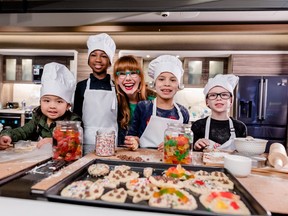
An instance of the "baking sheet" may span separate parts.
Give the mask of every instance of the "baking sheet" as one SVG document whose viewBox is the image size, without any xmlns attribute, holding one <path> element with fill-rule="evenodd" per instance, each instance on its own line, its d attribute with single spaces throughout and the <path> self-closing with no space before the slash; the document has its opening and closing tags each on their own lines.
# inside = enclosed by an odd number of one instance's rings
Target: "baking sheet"
<svg viewBox="0 0 288 216">
<path fill-rule="evenodd" d="M 88 174 L 87 169 L 91 164 L 96 163 L 104 163 L 110 165 L 110 170 L 114 168 L 114 166 L 127 165 L 131 167 L 131 170 L 138 172 L 142 178 L 143 170 L 146 167 L 152 167 L 154 170 L 152 175 L 162 175 L 164 170 L 166 170 L 170 167 L 176 165 L 157 163 L 146 163 L 128 162 L 108 160 L 103 160 L 97 159 L 89 163 L 84 166 L 79 170 L 68 177 L 62 181 L 55 185 L 45 192 L 45 196 L 46 196 L 48 200 L 58 202 L 94 206 L 98 206 L 118 208 L 128 209 L 133 210 L 152 211 L 157 212 L 170 213 L 190 215 L 221 215 L 216 213 L 207 211 L 199 201 L 199 195 L 194 194 L 192 193 L 196 200 L 197 200 L 198 208 L 192 211 L 186 210 L 182 210 L 167 208 L 161 208 L 153 207 L 149 206 L 147 201 L 142 201 L 136 204 L 132 202 L 132 197 L 128 196 L 125 203 L 117 203 L 107 202 L 100 200 L 90 200 L 70 198 L 60 196 L 60 193 L 63 188 L 74 181 L 81 180 L 88 180 L 95 181 L 97 178 L 92 177 Z M 232 180 L 234 184 L 234 188 L 233 190 L 236 194 L 240 195 L 242 200 L 249 209 L 252 215 L 271 215 L 271 213 L 263 208 L 259 203 L 241 184 L 229 171 L 224 168 L 213 167 L 199 166 L 187 166 L 183 165 L 184 168 L 188 170 L 195 171 L 202 170 L 210 172 L 215 171 L 219 171 L 223 172 Z M 105 193 L 111 189 L 105 189 Z M 120 185 L 120 187 L 125 187 L 124 185 Z"/>
<path fill-rule="evenodd" d="M 0 152 L 0 185 L 1 185 L 21 176 L 34 167 L 47 161 L 51 159 L 52 149 L 51 145 L 46 145 L 39 149 L 35 147 L 31 148 L 27 151 L 24 149 L 14 148 Z"/>
</svg>

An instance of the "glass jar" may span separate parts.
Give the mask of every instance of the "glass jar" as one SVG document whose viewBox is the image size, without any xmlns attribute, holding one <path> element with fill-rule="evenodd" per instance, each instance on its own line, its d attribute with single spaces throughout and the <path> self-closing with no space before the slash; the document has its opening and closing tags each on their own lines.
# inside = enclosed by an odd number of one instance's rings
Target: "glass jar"
<svg viewBox="0 0 288 216">
<path fill-rule="evenodd" d="M 56 121 L 56 126 L 53 131 L 53 159 L 59 160 L 63 159 L 66 161 L 73 161 L 78 159 L 82 157 L 83 153 L 83 130 L 81 126 L 81 122 L 79 121 Z"/>
<path fill-rule="evenodd" d="M 114 130 L 110 130 L 102 129 L 96 132 L 96 144 L 95 148 L 96 152 L 96 155 L 101 156 L 111 156 L 115 155 L 115 132 Z"/>
<path fill-rule="evenodd" d="M 169 123 L 167 128 L 164 133 L 164 161 L 165 163 L 174 164 L 191 164 L 192 162 L 192 157 L 191 146 L 193 142 L 193 133 L 191 130 L 191 125 L 189 124 L 171 123 Z"/>
</svg>

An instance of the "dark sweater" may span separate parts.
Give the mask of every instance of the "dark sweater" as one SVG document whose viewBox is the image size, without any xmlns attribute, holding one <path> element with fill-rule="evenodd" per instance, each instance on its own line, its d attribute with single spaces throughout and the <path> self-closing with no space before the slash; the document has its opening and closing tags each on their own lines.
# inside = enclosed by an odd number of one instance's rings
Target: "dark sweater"
<svg viewBox="0 0 288 216">
<path fill-rule="evenodd" d="M 222 120 L 216 120 L 211 118 L 211 121 L 209 135 L 209 139 L 217 143 L 222 144 L 229 140 L 231 134 L 230 133 L 229 120 L 225 120 L 221 121 Z M 194 133 L 194 136 L 193 145 L 198 139 L 205 138 L 205 130 L 206 122 L 208 117 L 202 119 L 200 119 L 193 123 L 191 128 L 193 133 Z M 246 125 L 242 122 L 231 117 L 234 126 L 236 137 L 246 137 L 247 135 L 247 129 Z"/>
<path fill-rule="evenodd" d="M 41 111 L 40 105 L 33 110 L 33 112 L 32 119 L 23 126 L 18 128 L 5 130 L 1 132 L 1 135 L 6 135 L 10 136 L 13 142 L 16 142 L 20 140 L 27 140 L 36 141 L 40 138 L 38 137 L 47 138 L 51 138 L 53 133 L 53 129 L 54 129 L 56 125 L 56 121 L 66 120 L 67 121 L 80 121 L 82 122 L 81 118 L 76 114 L 75 114 L 70 111 L 66 111 L 64 115 L 57 119 L 52 123 L 51 122 L 50 128 L 47 124 L 47 116 L 44 115 Z"/>
</svg>

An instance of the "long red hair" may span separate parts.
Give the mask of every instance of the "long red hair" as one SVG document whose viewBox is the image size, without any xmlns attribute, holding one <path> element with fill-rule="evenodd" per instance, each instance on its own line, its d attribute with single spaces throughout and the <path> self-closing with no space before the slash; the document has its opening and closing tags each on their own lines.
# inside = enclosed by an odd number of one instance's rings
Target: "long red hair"
<svg viewBox="0 0 288 216">
<path fill-rule="evenodd" d="M 113 73 L 113 78 L 115 83 L 115 87 L 117 92 L 118 106 L 118 120 L 120 123 L 121 128 L 127 129 L 128 127 L 131 116 L 130 115 L 129 100 L 127 96 L 123 90 L 119 87 L 116 72 L 119 71 L 134 71 L 138 70 L 140 71 L 139 75 L 141 79 L 141 81 L 138 87 L 137 102 L 141 101 L 142 100 L 146 100 L 146 88 L 143 71 L 141 67 L 141 64 L 137 61 L 136 57 L 131 55 L 126 55 L 128 56 L 123 56 L 118 59 L 114 64 Z"/>
</svg>

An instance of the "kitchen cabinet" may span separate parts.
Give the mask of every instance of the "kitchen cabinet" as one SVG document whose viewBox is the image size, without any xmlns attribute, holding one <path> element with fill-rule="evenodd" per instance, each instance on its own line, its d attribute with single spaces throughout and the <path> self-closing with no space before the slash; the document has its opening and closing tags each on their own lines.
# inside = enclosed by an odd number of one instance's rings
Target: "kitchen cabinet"
<svg viewBox="0 0 288 216">
<path fill-rule="evenodd" d="M 69 70 L 74 74 L 75 78 L 77 77 L 77 64 L 78 52 L 75 50 L 67 50 L 33 49 L 0 49 L 0 71 L 1 77 L 0 79 L 2 83 L 34 83 L 33 74 L 33 68 L 40 66 L 42 67 L 46 64 L 51 62 L 55 62 L 60 63 L 66 65 Z"/>
<path fill-rule="evenodd" d="M 227 74 L 228 66 L 228 58 L 204 57 L 186 57 L 188 58 L 184 58 L 184 69 L 183 84 L 187 87 L 204 87 L 207 82 L 209 78 L 213 77 L 217 74 Z"/>
<path fill-rule="evenodd" d="M 46 64 L 52 62 L 57 62 L 66 65 L 69 69 L 70 67 L 70 61 L 74 60 L 74 56 L 36 56 L 4 55 L 3 58 L 3 82 L 27 83 L 31 83 L 34 81 L 33 76 L 33 69 L 35 65 L 44 67 L 43 66 Z"/>
<path fill-rule="evenodd" d="M 288 75 L 288 55 L 286 54 L 235 54 L 231 55 L 231 70 L 233 74 L 240 75 L 254 76 L 257 75 Z"/>
</svg>

